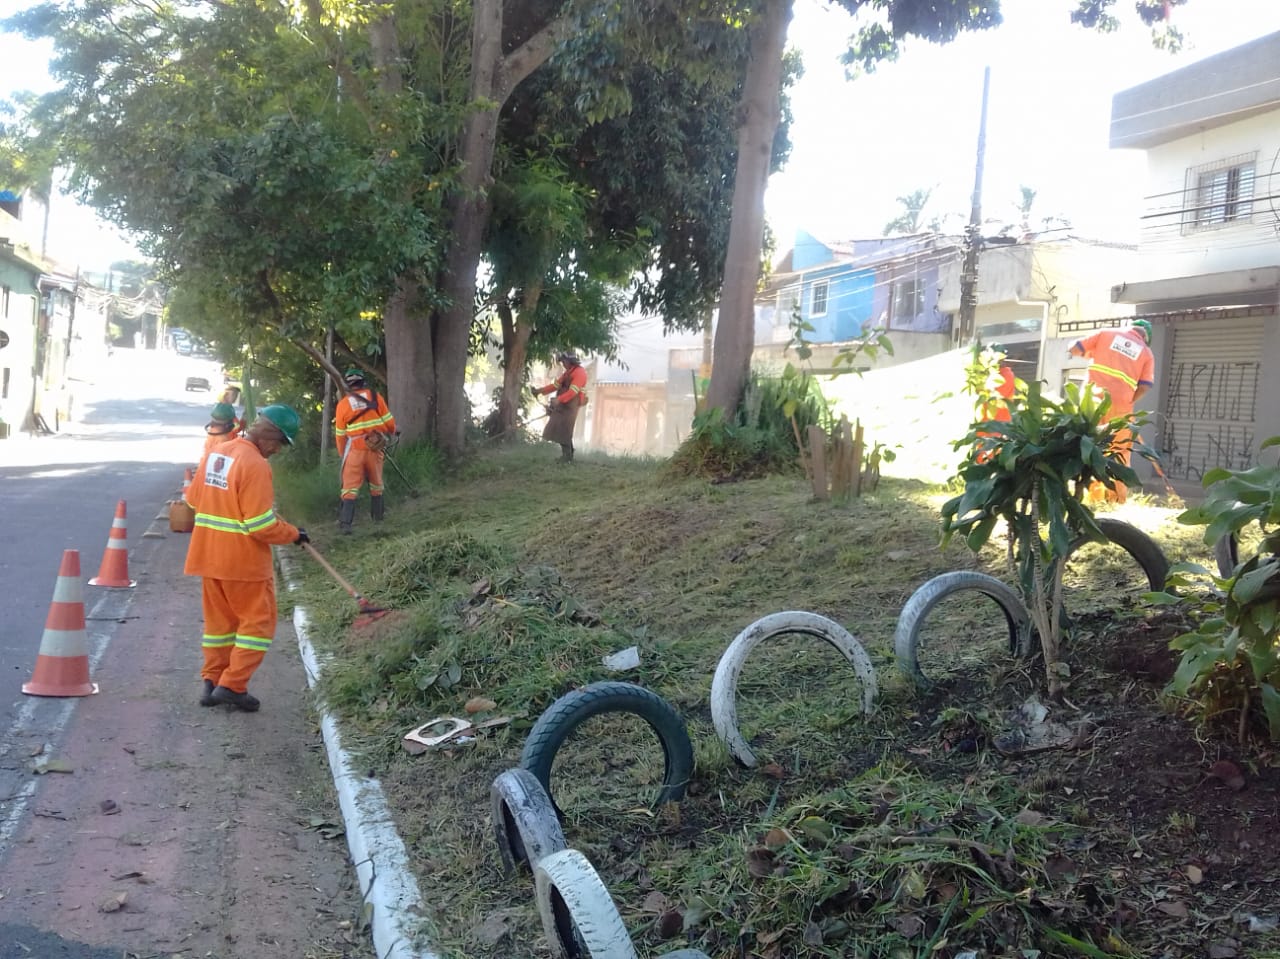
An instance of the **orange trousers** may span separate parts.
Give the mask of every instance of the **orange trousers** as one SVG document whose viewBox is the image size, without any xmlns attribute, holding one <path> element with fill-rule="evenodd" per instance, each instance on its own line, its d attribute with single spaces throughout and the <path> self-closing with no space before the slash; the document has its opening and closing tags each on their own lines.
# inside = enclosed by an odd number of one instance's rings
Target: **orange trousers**
<svg viewBox="0 0 1280 959">
<path fill-rule="evenodd" d="M 355 500 L 361 487 L 367 479 L 371 496 L 378 497 L 383 495 L 383 453 L 355 447 L 354 441 L 348 443 L 343 455 L 341 470 L 341 500 Z"/>
<path fill-rule="evenodd" d="M 221 580 L 207 577 L 203 579 L 202 597 L 204 621 L 202 677 L 238 693 L 246 692 L 249 680 L 262 661 L 273 640 L 278 616 L 274 580 L 254 581 Z"/>
<path fill-rule="evenodd" d="M 1101 482 L 1095 480 L 1090 483 L 1085 499 L 1089 505 L 1097 505 L 1103 502 L 1112 502 L 1123 505 L 1127 500 L 1127 486 L 1116 480 L 1114 490 L 1107 489 Z M 1117 432 L 1115 439 L 1109 450 L 1110 454 L 1116 456 L 1127 466 L 1131 466 L 1131 453 L 1134 436 L 1132 430 L 1126 428 Z"/>
</svg>

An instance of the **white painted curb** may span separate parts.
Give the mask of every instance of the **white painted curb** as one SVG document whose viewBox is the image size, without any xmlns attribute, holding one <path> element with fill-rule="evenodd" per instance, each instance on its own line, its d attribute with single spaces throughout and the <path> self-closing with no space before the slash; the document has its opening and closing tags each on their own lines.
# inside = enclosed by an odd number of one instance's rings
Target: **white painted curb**
<svg viewBox="0 0 1280 959">
<path fill-rule="evenodd" d="M 378 782 L 359 773 L 343 746 L 335 718 L 317 701 L 316 707 L 344 822 L 351 859 L 355 865 L 370 924 L 375 952 L 379 959 L 442 959 L 438 954 L 414 945 L 419 936 L 421 893 L 408 865 L 407 854 Z M 309 686 L 314 688 L 321 674 L 321 662 L 309 638 L 309 617 L 304 607 L 295 605 L 293 621 Z M 293 588 L 292 558 L 286 559 L 282 551 L 278 554 L 288 587 Z"/>
</svg>

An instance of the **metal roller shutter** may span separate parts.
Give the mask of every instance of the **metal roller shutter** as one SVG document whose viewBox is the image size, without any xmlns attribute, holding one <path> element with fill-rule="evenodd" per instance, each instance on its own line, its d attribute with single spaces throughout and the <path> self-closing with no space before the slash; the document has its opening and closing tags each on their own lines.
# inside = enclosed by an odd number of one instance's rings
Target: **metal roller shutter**
<svg viewBox="0 0 1280 959">
<path fill-rule="evenodd" d="M 1252 465 L 1265 317 L 1250 317 L 1237 319 L 1176 321 L 1172 326 L 1172 359 L 1168 373 L 1163 412 L 1163 457 L 1166 474 L 1171 478 L 1199 481 L 1205 472 L 1215 467 L 1238 469 Z"/>
</svg>

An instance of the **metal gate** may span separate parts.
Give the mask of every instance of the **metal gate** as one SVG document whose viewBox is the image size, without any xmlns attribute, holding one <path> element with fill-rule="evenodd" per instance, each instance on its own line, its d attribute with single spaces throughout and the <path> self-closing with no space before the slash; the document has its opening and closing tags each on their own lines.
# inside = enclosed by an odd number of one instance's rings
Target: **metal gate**
<svg viewBox="0 0 1280 959">
<path fill-rule="evenodd" d="M 1177 319 L 1171 324 L 1172 354 L 1163 409 L 1163 464 L 1170 478 L 1199 481 L 1207 471 L 1216 467 L 1240 469 L 1253 465 L 1256 411 L 1265 325 L 1263 316 L 1227 319 Z"/>
</svg>

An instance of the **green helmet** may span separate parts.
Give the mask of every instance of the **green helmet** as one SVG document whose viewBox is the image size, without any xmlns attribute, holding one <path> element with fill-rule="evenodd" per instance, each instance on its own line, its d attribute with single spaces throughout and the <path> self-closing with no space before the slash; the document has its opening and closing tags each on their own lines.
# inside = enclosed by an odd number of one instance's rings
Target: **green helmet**
<svg viewBox="0 0 1280 959">
<path fill-rule="evenodd" d="M 235 410 L 230 404 L 223 402 L 216 403 L 211 411 L 210 418 L 212 422 L 224 424 L 233 422 L 236 418 Z"/>
<path fill-rule="evenodd" d="M 288 444 L 293 445 L 300 426 L 300 420 L 298 415 L 291 407 L 281 404 L 273 404 L 259 410 L 259 416 L 268 420 L 280 430 Z"/>
<path fill-rule="evenodd" d="M 358 368 L 348 368 L 344 373 L 344 381 L 349 385 L 365 384 L 365 375 L 363 371 Z"/>
<path fill-rule="evenodd" d="M 1137 319 L 1132 322 L 1132 327 L 1138 330 L 1143 334 L 1145 341 L 1149 344 L 1152 338 L 1152 325 L 1148 320 L 1142 319 Z"/>
</svg>

